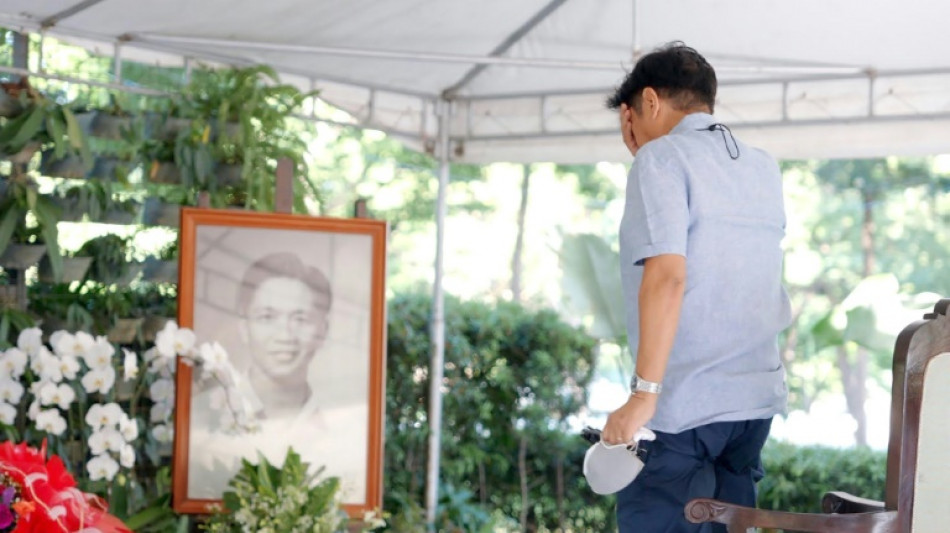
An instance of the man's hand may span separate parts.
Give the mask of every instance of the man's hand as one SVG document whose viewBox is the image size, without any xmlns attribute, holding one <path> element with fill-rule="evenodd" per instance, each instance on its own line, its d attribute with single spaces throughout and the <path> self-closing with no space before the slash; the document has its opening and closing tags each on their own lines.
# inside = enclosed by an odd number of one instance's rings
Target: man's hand
<svg viewBox="0 0 950 533">
<path fill-rule="evenodd" d="M 601 439 L 607 444 L 623 444 L 631 442 L 637 430 L 644 426 L 654 415 L 656 407 L 657 395 L 643 392 L 639 392 L 630 396 L 627 402 L 608 416 L 607 422 L 601 434 Z"/>
<path fill-rule="evenodd" d="M 619 111 L 620 121 L 620 127 L 624 143 L 627 147 L 631 154 L 635 156 L 639 148 L 639 145 L 634 134 L 632 125 L 633 115 L 632 109 L 626 104 L 621 104 Z"/>
</svg>

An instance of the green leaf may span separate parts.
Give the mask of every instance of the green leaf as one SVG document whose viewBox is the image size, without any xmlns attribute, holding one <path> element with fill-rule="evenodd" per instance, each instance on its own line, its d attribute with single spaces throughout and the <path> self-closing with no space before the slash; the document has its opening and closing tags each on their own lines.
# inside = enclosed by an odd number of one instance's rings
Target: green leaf
<svg viewBox="0 0 950 533">
<path fill-rule="evenodd" d="M 590 330 L 591 334 L 602 339 L 607 339 L 617 342 L 626 335 L 626 319 L 621 282 L 619 257 L 602 238 L 590 234 L 564 235 L 559 257 L 563 273 L 562 283 L 572 309 L 585 314 L 591 314 L 594 320 Z"/>
<path fill-rule="evenodd" d="M 24 211 L 10 202 L 5 202 L 3 216 L 0 220 L 0 255 L 2 255 L 11 241 L 13 234 L 17 226 L 24 216 Z"/>
<path fill-rule="evenodd" d="M 820 351 L 825 348 L 839 346 L 844 343 L 843 329 L 835 326 L 833 318 L 836 311 L 832 310 L 820 319 L 811 329 L 811 335 L 814 342 L 816 351 Z"/>
<path fill-rule="evenodd" d="M 53 153 L 55 159 L 61 159 L 67 155 L 66 145 L 62 142 L 66 134 L 66 133 L 63 123 L 52 113 L 46 117 L 46 128 L 53 142 Z"/>
<path fill-rule="evenodd" d="M 12 130 L 13 132 L 12 137 L 5 143 L 5 147 L 0 148 L 12 154 L 17 152 L 23 148 L 27 142 L 35 138 L 42 129 L 44 125 L 44 119 L 47 113 L 43 105 L 35 105 L 25 112 L 26 115 L 22 123 L 16 124 L 16 129 Z M 8 124 L 7 128 L 13 127 L 13 124 Z"/>
<path fill-rule="evenodd" d="M 78 151 L 82 150 L 84 146 L 83 140 L 84 136 L 80 126 L 72 111 L 64 107 L 62 110 L 62 114 L 64 118 L 69 142 L 72 148 Z M 57 138 L 57 142 L 62 138 Z"/>
</svg>

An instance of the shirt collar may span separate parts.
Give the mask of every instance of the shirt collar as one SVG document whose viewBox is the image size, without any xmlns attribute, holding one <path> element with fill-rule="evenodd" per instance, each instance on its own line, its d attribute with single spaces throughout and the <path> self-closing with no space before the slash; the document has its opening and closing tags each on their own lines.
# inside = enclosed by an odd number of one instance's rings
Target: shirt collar
<svg viewBox="0 0 950 533">
<path fill-rule="evenodd" d="M 694 112 L 683 117 L 679 123 L 671 130 L 671 133 L 684 133 L 688 131 L 693 131 L 707 128 L 711 125 L 717 122 L 714 116 L 708 113 L 702 112 Z"/>
</svg>

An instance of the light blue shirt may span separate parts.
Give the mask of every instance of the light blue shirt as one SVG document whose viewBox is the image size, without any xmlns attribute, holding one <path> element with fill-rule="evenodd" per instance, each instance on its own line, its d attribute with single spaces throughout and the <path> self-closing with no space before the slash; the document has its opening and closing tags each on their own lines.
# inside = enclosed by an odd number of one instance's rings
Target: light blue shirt
<svg viewBox="0 0 950 533">
<path fill-rule="evenodd" d="M 678 327 L 654 418 L 646 426 L 657 431 L 677 433 L 709 423 L 769 418 L 785 411 L 787 396 L 784 371 L 779 354 L 776 336 L 790 324 L 789 300 L 782 284 L 783 254 L 780 243 L 784 236 L 785 221 L 781 171 L 772 157 L 735 139 L 726 131 L 707 129 L 717 121 L 711 114 L 697 113 L 687 115 L 669 134 L 645 144 L 638 152 L 628 177 L 625 209 L 620 228 L 621 273 L 627 313 L 627 332 L 632 353 L 636 353 L 639 335 L 638 297 L 643 271 L 643 259 L 663 254 L 677 254 L 686 257 L 686 286 Z"/>
</svg>

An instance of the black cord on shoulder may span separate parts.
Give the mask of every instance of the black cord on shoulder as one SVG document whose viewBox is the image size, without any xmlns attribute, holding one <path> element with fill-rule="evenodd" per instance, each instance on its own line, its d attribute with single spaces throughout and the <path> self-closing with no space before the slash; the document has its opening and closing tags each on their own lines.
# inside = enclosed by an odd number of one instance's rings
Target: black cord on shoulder
<svg viewBox="0 0 950 533">
<path fill-rule="evenodd" d="M 721 123 L 715 123 L 707 127 L 697 129 L 697 131 L 708 131 L 712 132 L 717 130 L 721 132 L 723 140 L 731 159 L 736 160 L 739 158 L 740 154 L 739 148 L 736 140 L 728 126 Z M 732 144 L 735 148 L 735 155 L 733 155 L 733 151 L 726 136 L 727 131 L 732 141 Z"/>
</svg>

